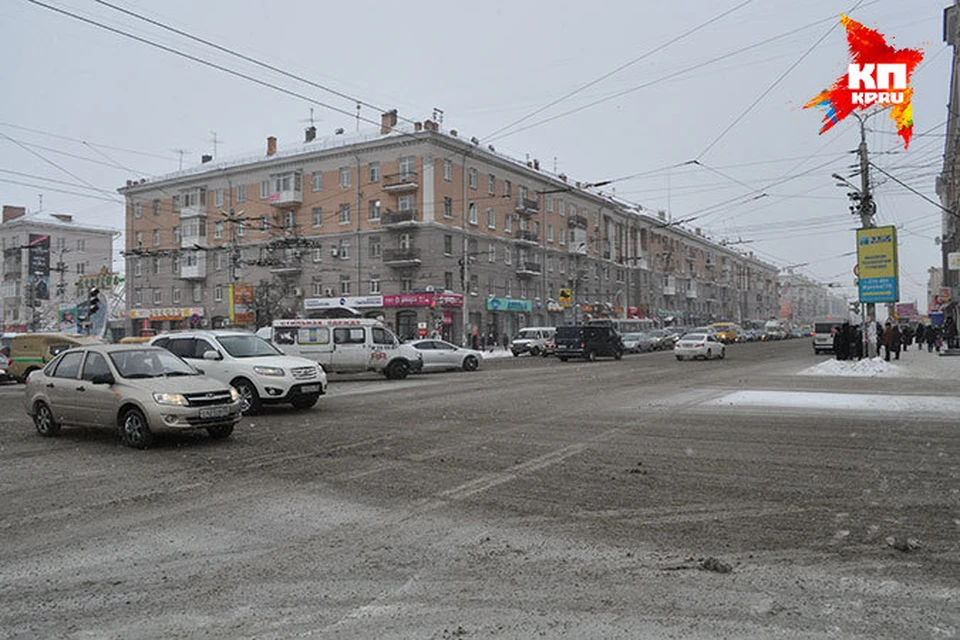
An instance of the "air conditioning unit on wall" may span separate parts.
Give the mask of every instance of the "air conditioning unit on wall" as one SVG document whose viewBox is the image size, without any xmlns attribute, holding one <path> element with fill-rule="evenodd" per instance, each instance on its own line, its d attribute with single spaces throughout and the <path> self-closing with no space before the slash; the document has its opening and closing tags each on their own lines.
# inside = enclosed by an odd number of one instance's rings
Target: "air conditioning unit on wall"
<svg viewBox="0 0 960 640">
<path fill-rule="evenodd" d="M 327 297 L 333 297 L 334 293 L 333 288 L 331 287 L 328 287 L 324 288 L 324 296 Z"/>
</svg>

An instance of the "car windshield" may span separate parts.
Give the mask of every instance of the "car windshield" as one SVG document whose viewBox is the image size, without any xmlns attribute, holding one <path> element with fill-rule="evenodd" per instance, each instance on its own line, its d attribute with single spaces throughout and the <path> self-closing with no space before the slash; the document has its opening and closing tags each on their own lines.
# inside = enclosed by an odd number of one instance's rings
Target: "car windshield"
<svg viewBox="0 0 960 640">
<path fill-rule="evenodd" d="M 647 334 L 644 332 L 634 332 L 623 335 L 624 340 L 638 340 L 646 338 Z"/>
<path fill-rule="evenodd" d="M 126 350 L 110 352 L 109 356 L 120 376 L 129 379 L 201 375 L 198 371 L 174 354 L 164 349 L 153 348 L 140 350 Z"/>
<path fill-rule="evenodd" d="M 532 330 L 524 329 L 519 332 L 516 339 L 534 339 L 538 338 L 536 330 Z"/>
<path fill-rule="evenodd" d="M 682 340 L 687 341 L 704 341 L 706 338 L 705 334 L 687 334 L 682 337 Z"/>
<path fill-rule="evenodd" d="M 281 351 L 271 344 L 258 336 L 251 334 L 242 334 L 240 335 L 227 335 L 217 336 L 217 341 L 222 345 L 229 355 L 235 358 L 247 358 L 283 355 Z"/>
</svg>

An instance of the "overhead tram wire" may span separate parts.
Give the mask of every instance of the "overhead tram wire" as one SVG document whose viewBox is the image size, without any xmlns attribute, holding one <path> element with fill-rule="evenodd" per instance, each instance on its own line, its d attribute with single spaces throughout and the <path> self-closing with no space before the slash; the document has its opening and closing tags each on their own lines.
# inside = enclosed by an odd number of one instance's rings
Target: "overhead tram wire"
<svg viewBox="0 0 960 640">
<path fill-rule="evenodd" d="M 676 79 L 681 76 L 692 72 L 701 70 L 707 65 L 713 64 L 738 55 L 747 51 L 781 40 L 785 37 L 813 27 L 836 19 L 836 15 L 832 14 L 827 18 L 823 18 L 765 39 L 682 69 L 678 71 L 607 96 L 558 114 L 543 119 L 511 131 L 486 138 L 484 142 L 489 143 L 585 110 L 645 88 Z M 872 0 L 864 4 L 860 0 L 863 7 L 878 3 L 881 0 Z"/>
<path fill-rule="evenodd" d="M 745 0 L 738 5 L 719 14 L 629 61 L 565 94 L 491 133 L 481 139 L 485 142 L 494 140 L 497 135 L 533 117 L 589 88 L 647 58 L 709 26 L 730 14 L 735 12 L 752 2 L 752 0 Z"/>
<path fill-rule="evenodd" d="M 101 189 L 48 158 L 38 152 L 31 149 L 26 145 L 15 139 L 1 132 L 0 136 L 15 144 L 30 153 L 37 157 L 83 184 L 87 187 L 95 191 L 106 194 L 113 194 L 109 190 Z"/>
<path fill-rule="evenodd" d="M 103 0 L 93 0 L 97 3 L 134 18 L 215 49 L 286 77 L 303 83 L 359 105 L 378 111 L 386 111 L 383 108 L 280 68 L 271 64 L 244 54 L 230 48 L 192 34 L 183 30 Z M 413 125 L 412 120 L 397 116 L 403 120 Z"/>
<path fill-rule="evenodd" d="M 7 127 L 17 129 L 51 137 L 94 146 L 121 152 L 139 155 L 156 159 L 167 160 L 173 160 L 172 157 L 165 156 L 148 152 L 103 144 L 89 142 L 84 140 L 64 135 L 38 129 L 27 127 L 6 122 L 0 122 L 0 127 Z"/>
<path fill-rule="evenodd" d="M 791 65 L 783 72 L 743 111 L 697 156 L 697 160 L 703 157 L 715 146 L 741 121 L 778 85 L 835 30 L 836 30 L 840 23 L 835 23 L 818 39 Z M 859 0 L 850 10 L 845 13 L 850 14 L 862 4 L 864 0 Z"/>
</svg>

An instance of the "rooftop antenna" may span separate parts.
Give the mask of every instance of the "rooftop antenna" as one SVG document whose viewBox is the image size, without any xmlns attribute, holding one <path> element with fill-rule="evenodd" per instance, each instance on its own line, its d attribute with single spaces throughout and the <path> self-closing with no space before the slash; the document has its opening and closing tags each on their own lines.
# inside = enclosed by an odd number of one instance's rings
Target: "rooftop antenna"
<svg viewBox="0 0 960 640">
<path fill-rule="evenodd" d="M 357 102 L 356 107 L 356 131 L 359 132 L 360 128 L 361 110 L 361 106 L 360 102 Z"/>
<path fill-rule="evenodd" d="M 212 134 L 213 154 L 215 158 L 218 157 L 217 154 L 218 143 L 222 143 L 222 140 L 218 140 L 217 132 L 212 131 L 211 134 Z"/>
<path fill-rule="evenodd" d="M 193 153 L 189 150 L 185 149 L 170 149 L 179 155 L 179 166 L 178 170 L 182 170 L 184 154 Z"/>
<path fill-rule="evenodd" d="M 443 129 L 443 121 L 444 113 L 442 109 L 434 107 L 432 117 L 433 121 L 437 122 L 439 126 L 438 128 L 442 131 Z"/>
<path fill-rule="evenodd" d="M 39 203 L 39 207 L 38 211 L 43 211 L 43 194 L 41 193 L 39 194 L 38 195 Z"/>
</svg>

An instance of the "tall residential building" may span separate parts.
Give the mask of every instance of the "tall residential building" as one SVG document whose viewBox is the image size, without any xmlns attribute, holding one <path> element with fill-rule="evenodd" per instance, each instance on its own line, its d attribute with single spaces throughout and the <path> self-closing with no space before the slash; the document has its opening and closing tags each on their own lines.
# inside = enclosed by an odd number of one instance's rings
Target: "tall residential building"
<svg viewBox="0 0 960 640">
<path fill-rule="evenodd" d="M 763 320 L 777 315 L 778 268 L 669 222 L 664 214 L 651 216 L 583 184 L 542 170 L 538 161 L 519 162 L 428 120 L 401 129 L 395 111 L 383 114 L 380 132 L 318 139 L 312 126 L 302 142 L 282 149 L 271 136 L 262 156 L 228 161 L 213 160 L 157 179 L 132 181 L 119 190 L 126 198 L 126 287 L 131 332 L 192 325 L 217 327 L 236 323 L 230 312 L 230 290 L 252 294 L 256 325 L 344 304 L 390 323 L 403 338 L 428 329 L 460 343 L 472 334 L 510 336 L 523 326 L 565 324 L 588 316 L 632 314 L 696 323 L 714 319 Z"/>
<path fill-rule="evenodd" d="M 960 51 L 960 0 L 954 0 L 953 5 L 944 9 L 943 28 L 943 38 L 953 49 L 949 98 L 947 108 L 947 121 L 942 170 L 937 180 L 937 190 L 943 209 L 940 239 L 942 283 L 937 291 L 927 293 L 932 305 L 930 311 L 942 310 L 946 316 L 952 315 L 955 321 L 960 322 L 960 308 L 957 303 L 960 296 L 960 229 L 960 143 Z M 938 302 L 933 305 L 934 297 Z M 940 300 L 946 301 L 943 305 Z"/>
<path fill-rule="evenodd" d="M 55 330 L 60 326 L 58 311 L 64 307 L 72 308 L 87 295 L 84 283 L 94 274 L 111 270 L 114 237 L 120 233 L 116 230 L 80 224 L 69 214 L 39 212 L 27 214 L 25 207 L 3 205 L 0 238 L 3 251 L 2 296 L 2 315 L 4 331 L 13 332 Z"/>
</svg>

